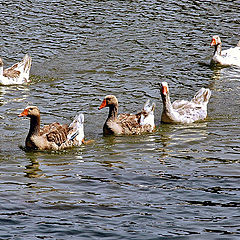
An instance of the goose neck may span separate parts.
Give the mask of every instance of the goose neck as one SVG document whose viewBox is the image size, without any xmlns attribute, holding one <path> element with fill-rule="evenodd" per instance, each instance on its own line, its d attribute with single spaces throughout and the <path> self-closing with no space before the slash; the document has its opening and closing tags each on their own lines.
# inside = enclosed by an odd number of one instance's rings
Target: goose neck
<svg viewBox="0 0 240 240">
<path fill-rule="evenodd" d="M 220 43 L 216 45 L 215 44 L 214 55 L 221 55 L 222 49 L 222 47 Z"/>
<path fill-rule="evenodd" d="M 30 128 L 29 132 L 28 137 L 35 135 L 39 135 L 40 129 L 40 116 L 32 116 L 30 119 Z"/>
<path fill-rule="evenodd" d="M 163 110 L 167 112 L 171 112 L 173 108 L 172 107 L 172 106 L 169 94 L 167 93 L 166 95 L 162 95 L 163 105 L 164 110 L 163 108 Z"/>
<path fill-rule="evenodd" d="M 111 105 L 110 104 L 109 109 L 108 119 L 115 120 L 117 119 L 118 110 L 118 106 L 116 105 Z"/>
<path fill-rule="evenodd" d="M 3 76 L 3 66 L 1 64 L 0 69 L 0 76 Z"/>
</svg>

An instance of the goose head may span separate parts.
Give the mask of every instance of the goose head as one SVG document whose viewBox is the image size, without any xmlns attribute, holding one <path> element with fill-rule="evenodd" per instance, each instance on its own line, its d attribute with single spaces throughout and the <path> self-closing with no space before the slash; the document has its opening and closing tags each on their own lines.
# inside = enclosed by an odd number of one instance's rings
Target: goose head
<svg viewBox="0 0 240 240">
<path fill-rule="evenodd" d="M 162 82 L 160 86 L 161 93 L 162 97 L 165 96 L 166 97 L 169 93 L 168 83 L 166 82 Z"/>
<path fill-rule="evenodd" d="M 215 35 L 212 37 L 211 46 L 216 46 L 220 44 L 221 46 L 221 40 L 219 36 L 217 35 Z"/>
<path fill-rule="evenodd" d="M 39 107 L 33 106 L 29 106 L 25 108 L 22 113 L 17 116 L 22 117 L 26 116 L 31 118 L 32 117 L 36 117 L 40 116 L 40 112 L 38 108 Z"/>
<path fill-rule="evenodd" d="M 118 106 L 118 102 L 117 98 L 113 95 L 107 95 L 102 102 L 99 108 L 100 109 L 104 108 L 105 107 Z"/>
</svg>

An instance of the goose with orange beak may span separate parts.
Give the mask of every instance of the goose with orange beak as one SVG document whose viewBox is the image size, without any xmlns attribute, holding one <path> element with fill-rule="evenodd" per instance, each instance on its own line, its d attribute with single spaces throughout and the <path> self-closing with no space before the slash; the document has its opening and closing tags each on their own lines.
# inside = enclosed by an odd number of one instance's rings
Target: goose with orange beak
<svg viewBox="0 0 240 240">
<path fill-rule="evenodd" d="M 154 120 L 154 114 L 155 104 L 150 105 L 149 99 L 145 104 L 143 108 L 139 113 L 135 114 L 122 114 L 118 115 L 118 101 L 115 95 L 107 95 L 103 100 L 99 108 L 100 109 L 107 107 L 109 108 L 109 111 L 107 119 L 103 127 L 103 131 L 104 135 L 132 135 L 145 133 L 154 131 L 155 127 Z"/>
<path fill-rule="evenodd" d="M 49 125 L 46 125 L 40 128 L 40 112 L 37 106 L 27 106 L 19 116 L 20 117 L 30 117 L 30 129 L 25 141 L 25 147 L 29 150 L 33 149 L 38 150 L 60 150 L 76 146 L 80 146 L 84 141 L 84 131 L 83 127 L 84 119 L 84 115 L 82 114 L 77 115 L 73 121 L 70 125 L 66 124 L 61 125 L 57 121 Z"/>
<path fill-rule="evenodd" d="M 212 37 L 211 46 L 214 46 L 214 53 L 210 63 L 212 65 L 216 65 L 229 66 L 233 65 L 238 66 L 240 66 L 240 40 L 238 43 L 236 47 L 233 47 L 229 49 L 225 50 L 222 51 L 222 43 L 220 38 L 217 34 Z"/>
<path fill-rule="evenodd" d="M 204 120 L 207 116 L 207 105 L 211 95 L 211 93 L 210 89 L 206 88 L 201 88 L 196 94 L 191 101 L 183 100 L 177 100 L 172 103 L 171 103 L 169 90 L 167 82 L 162 82 L 160 86 L 161 95 L 163 104 L 162 114 L 161 117 L 161 121 L 164 123 L 168 123 L 185 124 L 192 123 L 197 121 Z"/>
</svg>

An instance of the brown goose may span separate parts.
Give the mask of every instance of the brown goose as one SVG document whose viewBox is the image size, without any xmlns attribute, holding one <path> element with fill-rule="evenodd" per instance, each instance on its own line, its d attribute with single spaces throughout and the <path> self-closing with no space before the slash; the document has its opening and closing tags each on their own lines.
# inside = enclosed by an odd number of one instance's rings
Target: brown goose
<svg viewBox="0 0 240 240">
<path fill-rule="evenodd" d="M 4 70 L 3 69 L 3 62 L 1 58 L 0 59 L 0 84 L 4 85 L 23 84 L 29 82 L 29 76 L 31 65 L 32 60 L 30 56 L 27 53 L 21 61 L 8 68 Z"/>
<path fill-rule="evenodd" d="M 49 125 L 46 125 L 42 128 L 40 128 L 40 112 L 37 106 L 29 106 L 18 116 L 21 117 L 26 116 L 30 118 L 30 127 L 29 132 L 26 139 L 25 144 L 26 149 L 50 150 L 60 150 L 68 148 L 75 146 L 80 146 L 84 141 L 84 131 L 83 129 L 84 115 L 82 114 L 77 115 L 72 123 L 69 125 L 66 124 L 62 125 L 56 122 Z"/>
<path fill-rule="evenodd" d="M 120 135 L 125 134 L 129 135 L 134 134 L 140 134 L 146 132 L 151 132 L 153 131 L 155 127 L 154 120 L 154 112 L 155 106 L 154 102 L 150 107 L 149 102 L 149 100 L 146 102 L 142 111 L 136 114 L 120 114 L 118 117 L 118 102 L 117 98 L 113 95 L 107 95 L 100 106 L 99 109 L 101 109 L 105 107 L 109 107 L 109 112 L 108 117 L 103 127 L 103 131 L 104 135 Z"/>
<path fill-rule="evenodd" d="M 162 112 L 161 121 L 165 123 L 192 123 L 196 121 L 203 120 L 207 117 L 207 106 L 211 93 L 210 89 L 206 88 L 202 88 L 199 90 L 191 101 L 183 100 L 177 100 L 172 103 L 170 99 L 169 90 L 167 82 L 162 82 L 161 85 L 161 95 L 163 103 L 163 108 Z"/>
</svg>

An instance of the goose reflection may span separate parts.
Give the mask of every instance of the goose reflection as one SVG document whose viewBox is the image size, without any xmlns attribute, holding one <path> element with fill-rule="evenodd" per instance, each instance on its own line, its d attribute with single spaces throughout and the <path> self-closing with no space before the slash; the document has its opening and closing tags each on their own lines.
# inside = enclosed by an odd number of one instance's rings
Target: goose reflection
<svg viewBox="0 0 240 240">
<path fill-rule="evenodd" d="M 199 122 L 201 123 L 197 123 L 186 125 L 179 125 L 165 124 L 161 124 L 161 129 L 160 133 L 161 139 L 160 141 L 162 145 L 158 150 L 161 154 L 161 158 L 159 160 L 163 162 L 165 158 L 172 156 L 170 155 L 175 155 L 183 151 L 184 152 L 191 152 L 191 146 L 195 146 L 194 145 L 198 146 L 200 142 L 203 142 L 208 137 L 207 124 L 206 122 Z M 178 149 L 178 152 L 176 152 L 176 149 Z"/>
<path fill-rule="evenodd" d="M 24 171 L 26 175 L 25 176 L 25 177 L 32 178 L 38 178 L 42 176 L 43 174 L 41 168 L 40 170 L 40 165 L 38 161 L 36 156 L 29 153 L 30 154 L 26 154 L 26 157 L 29 159 L 30 163 L 31 164 L 26 165 L 26 170 Z"/>
<path fill-rule="evenodd" d="M 207 138 L 208 134 L 207 129 L 206 131 L 207 126 L 207 122 L 200 122 L 202 123 L 197 123 L 186 125 L 171 125 L 171 127 L 167 127 L 168 131 L 163 131 L 162 134 L 162 141 L 163 139 L 165 145 L 170 145 L 172 146 L 178 144 L 184 144 L 182 145 L 188 144 L 191 142 L 198 142 L 202 141 Z M 165 123 L 161 125 L 164 127 Z"/>
<path fill-rule="evenodd" d="M 0 100 L 1 106 L 12 102 L 22 102 L 25 100 L 29 97 L 30 89 L 29 90 L 28 86 L 24 86 L 20 85 L 22 86 L 0 86 Z"/>
<path fill-rule="evenodd" d="M 240 67 L 227 67 L 229 68 L 223 67 L 216 67 L 212 69 L 213 71 L 211 78 L 215 81 L 213 82 L 218 81 L 226 79 L 229 80 L 236 80 L 240 81 L 239 77 L 240 75 Z"/>
</svg>

